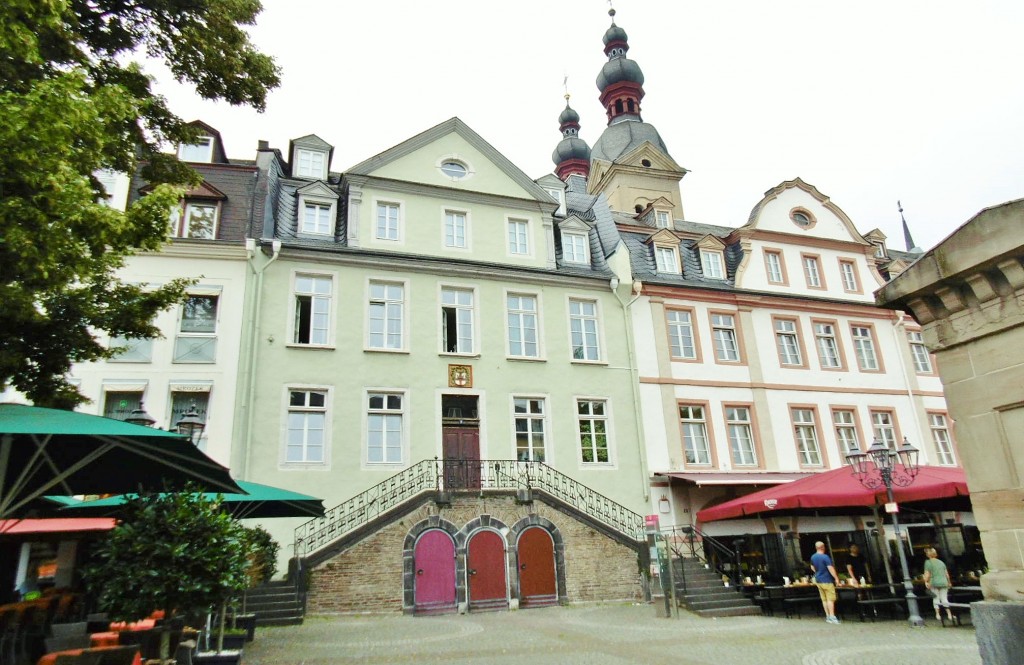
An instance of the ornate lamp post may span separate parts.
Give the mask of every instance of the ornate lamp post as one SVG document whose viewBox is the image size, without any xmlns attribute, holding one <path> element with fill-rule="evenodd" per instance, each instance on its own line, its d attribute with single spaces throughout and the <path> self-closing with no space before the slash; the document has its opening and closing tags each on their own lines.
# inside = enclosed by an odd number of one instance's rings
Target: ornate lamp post
<svg viewBox="0 0 1024 665">
<path fill-rule="evenodd" d="M 179 434 L 187 437 L 194 445 L 198 446 L 200 439 L 205 428 L 205 423 L 196 409 L 194 401 L 188 409 L 174 425 Z"/>
<path fill-rule="evenodd" d="M 876 490 L 884 486 L 886 490 L 888 503 L 895 504 L 893 486 L 906 487 L 913 483 L 919 470 L 918 463 L 918 451 L 905 437 L 902 445 L 895 453 L 877 438 L 865 453 L 855 447 L 846 457 L 853 469 L 853 475 L 868 489 Z M 898 516 L 898 512 L 891 512 L 908 608 L 908 619 L 911 627 L 922 627 L 924 623 L 920 613 L 903 546 Z"/>
<path fill-rule="evenodd" d="M 140 401 L 139 407 L 131 411 L 128 417 L 124 418 L 125 422 L 150 427 L 156 423 L 156 420 L 146 412 L 142 402 Z"/>
</svg>

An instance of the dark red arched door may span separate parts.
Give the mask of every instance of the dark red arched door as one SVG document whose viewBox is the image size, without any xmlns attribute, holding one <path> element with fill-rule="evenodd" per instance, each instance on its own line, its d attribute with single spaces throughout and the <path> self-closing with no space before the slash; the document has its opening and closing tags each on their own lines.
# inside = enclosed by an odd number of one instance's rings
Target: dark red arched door
<svg viewBox="0 0 1024 665">
<path fill-rule="evenodd" d="M 553 541 L 549 533 L 544 528 L 532 527 L 525 530 L 520 537 L 518 543 L 519 583 L 522 608 L 557 604 L 558 600 L 557 594 L 555 565 Z"/>
<path fill-rule="evenodd" d="M 417 541 L 414 550 L 414 610 L 419 613 L 454 611 L 456 604 L 455 550 L 453 539 L 444 530 L 432 529 L 423 533 Z"/>
<path fill-rule="evenodd" d="M 479 531 L 469 540 L 467 558 L 467 571 L 470 609 L 498 609 L 507 607 L 506 559 L 503 537 L 492 531 Z"/>
</svg>

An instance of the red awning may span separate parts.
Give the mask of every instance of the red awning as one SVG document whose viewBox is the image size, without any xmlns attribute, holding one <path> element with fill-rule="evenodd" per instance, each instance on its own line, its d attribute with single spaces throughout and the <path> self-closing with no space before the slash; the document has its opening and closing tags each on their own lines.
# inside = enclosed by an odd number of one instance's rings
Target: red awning
<svg viewBox="0 0 1024 665">
<path fill-rule="evenodd" d="M 699 485 L 775 485 L 792 482 L 814 474 L 807 472 L 803 473 L 797 472 L 786 473 L 782 472 L 658 472 L 654 475 L 659 475 L 669 477 Z"/>
<path fill-rule="evenodd" d="M 116 520 L 111 518 L 55 518 L 47 519 L 0 520 L 0 535 L 14 535 L 71 532 L 100 531 L 110 531 L 116 524 Z"/>
<path fill-rule="evenodd" d="M 833 508 L 882 505 L 887 501 L 885 488 L 873 490 L 864 487 L 853 475 L 849 466 L 839 468 L 817 473 L 809 477 L 779 486 L 767 488 L 700 511 L 696 515 L 698 523 L 794 509 Z M 963 469 L 956 467 L 921 466 L 918 475 L 908 487 L 893 487 L 896 502 L 919 501 L 969 495 Z"/>
</svg>

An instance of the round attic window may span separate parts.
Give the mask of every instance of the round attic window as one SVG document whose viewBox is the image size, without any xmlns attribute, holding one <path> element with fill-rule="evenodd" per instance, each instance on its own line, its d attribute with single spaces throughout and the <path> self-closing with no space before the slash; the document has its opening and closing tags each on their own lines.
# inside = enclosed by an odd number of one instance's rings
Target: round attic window
<svg viewBox="0 0 1024 665">
<path fill-rule="evenodd" d="M 816 221 L 811 213 L 801 208 L 796 208 L 790 211 L 790 217 L 792 222 L 801 228 L 806 229 L 813 227 Z"/>
<path fill-rule="evenodd" d="M 644 158 L 641 162 L 642 166 L 649 168 L 652 164 L 650 160 Z"/>
<path fill-rule="evenodd" d="M 453 179 L 459 179 L 463 178 L 468 174 L 468 170 L 465 164 L 454 160 L 446 160 L 441 165 L 441 171 L 447 176 Z"/>
</svg>

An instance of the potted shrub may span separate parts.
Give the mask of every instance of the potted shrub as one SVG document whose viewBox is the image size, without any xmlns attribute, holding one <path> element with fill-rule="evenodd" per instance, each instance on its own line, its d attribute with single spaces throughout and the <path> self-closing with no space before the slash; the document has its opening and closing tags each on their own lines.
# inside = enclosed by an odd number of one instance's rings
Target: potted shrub
<svg viewBox="0 0 1024 665">
<path fill-rule="evenodd" d="M 168 625 L 178 616 L 193 617 L 208 613 L 216 606 L 223 607 L 227 599 L 246 586 L 247 553 L 245 532 L 239 523 L 219 508 L 219 499 L 210 499 L 197 492 L 186 491 L 177 493 L 145 494 L 126 500 L 122 520 L 95 549 L 93 562 L 84 570 L 84 580 L 103 611 L 113 620 L 137 621 L 147 617 L 157 610 L 163 610 Z M 159 657 L 163 661 L 170 657 L 170 629 L 166 629 L 161 639 Z"/>
<path fill-rule="evenodd" d="M 280 546 L 264 528 L 258 526 L 245 528 L 246 544 L 248 550 L 246 575 L 247 585 L 242 595 L 240 610 L 236 607 L 232 617 L 232 627 L 239 629 L 245 629 L 247 636 L 246 641 L 253 641 L 255 632 L 256 615 L 247 612 L 247 590 L 253 588 L 270 580 L 276 572 L 277 564 L 277 558 Z"/>
</svg>

